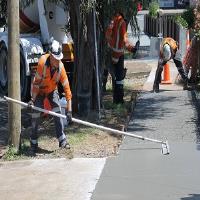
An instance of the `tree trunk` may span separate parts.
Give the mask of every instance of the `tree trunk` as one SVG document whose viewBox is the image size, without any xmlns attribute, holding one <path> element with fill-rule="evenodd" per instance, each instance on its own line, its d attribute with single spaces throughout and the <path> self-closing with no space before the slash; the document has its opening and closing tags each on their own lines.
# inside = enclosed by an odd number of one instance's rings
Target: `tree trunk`
<svg viewBox="0 0 200 200">
<path fill-rule="evenodd" d="M 93 19 L 92 10 L 86 13 L 82 14 L 80 8 L 81 0 L 77 0 L 75 1 L 70 1 L 70 23 L 71 33 L 74 43 L 74 52 L 75 60 L 74 67 L 75 65 L 73 84 L 72 89 L 73 87 L 73 107 L 74 111 L 79 113 L 80 115 L 85 116 L 89 113 L 94 100 L 92 97 L 93 86 L 94 86 L 93 82 L 95 57 L 94 40 L 94 34 Z"/>
<path fill-rule="evenodd" d="M 97 108 L 97 97 L 97 91 L 95 69 L 95 50 L 94 35 L 93 10 L 92 1 L 82 0 L 69 0 L 70 10 L 70 27 L 71 33 L 74 43 L 74 54 L 75 58 L 74 69 L 74 73 L 72 89 L 73 93 L 73 110 L 84 116 L 88 114 L 91 108 Z M 99 85 L 101 90 L 102 81 L 101 77 L 102 71 L 106 64 L 108 65 L 105 58 L 107 49 L 104 36 L 105 30 L 117 7 L 123 10 L 126 16 L 127 21 L 129 22 L 135 10 L 134 7 L 136 7 L 135 2 L 131 0 L 125 3 L 124 0 L 117 0 L 119 1 L 111 0 L 105 0 L 101 1 L 97 0 L 93 2 L 96 2 L 98 16 L 97 21 L 97 33 L 98 55 L 99 67 L 100 81 Z"/>
</svg>

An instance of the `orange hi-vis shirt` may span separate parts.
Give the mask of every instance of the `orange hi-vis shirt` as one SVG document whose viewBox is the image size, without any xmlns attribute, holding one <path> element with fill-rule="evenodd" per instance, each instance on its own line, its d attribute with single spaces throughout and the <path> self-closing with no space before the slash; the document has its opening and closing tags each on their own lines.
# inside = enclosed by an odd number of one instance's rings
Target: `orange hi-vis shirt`
<svg viewBox="0 0 200 200">
<path fill-rule="evenodd" d="M 117 63 L 119 59 L 124 53 L 125 48 L 130 51 L 133 49 L 133 46 L 128 43 L 127 30 L 126 32 L 127 26 L 126 28 L 126 23 L 121 15 L 116 15 L 111 22 L 111 23 L 108 27 L 105 34 L 108 45 L 111 48 L 112 52 L 112 61 L 115 63 Z"/>
<path fill-rule="evenodd" d="M 55 71 L 53 73 L 51 72 L 52 68 L 50 65 L 50 63 L 49 54 L 44 54 L 39 60 L 37 70 L 35 76 L 33 80 L 32 87 L 32 96 L 34 100 L 38 94 L 43 95 L 47 95 L 52 92 L 56 89 L 59 82 L 61 82 L 62 86 L 63 86 L 66 98 L 66 100 L 70 100 L 72 97 L 72 96 L 67 75 L 63 64 L 60 60 L 59 68 L 54 68 Z"/>
</svg>

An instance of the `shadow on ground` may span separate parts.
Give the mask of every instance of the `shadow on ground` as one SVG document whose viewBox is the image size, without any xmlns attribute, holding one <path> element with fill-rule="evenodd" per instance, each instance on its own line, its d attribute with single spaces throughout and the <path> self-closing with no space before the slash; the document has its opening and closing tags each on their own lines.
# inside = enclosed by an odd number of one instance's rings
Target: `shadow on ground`
<svg viewBox="0 0 200 200">
<path fill-rule="evenodd" d="M 192 103 L 195 108 L 195 109 L 197 113 L 196 128 L 196 133 L 197 143 L 200 143 L 200 99 L 198 98 L 197 97 L 196 92 L 198 91 L 192 91 L 191 93 L 192 99 Z"/>
<path fill-rule="evenodd" d="M 133 119 L 129 124 L 129 131 L 138 131 L 142 132 L 146 130 L 150 131 L 154 131 L 151 127 L 147 126 L 145 121 L 151 119 L 153 120 L 165 118 L 172 116 L 180 109 L 180 110 L 184 110 L 184 107 L 190 104 L 194 106 L 195 110 L 197 113 L 197 117 L 189 119 L 190 120 L 185 123 L 194 123 L 196 126 L 196 140 L 198 144 L 200 141 L 200 98 L 198 101 L 197 99 L 194 91 L 188 91 L 188 94 L 189 100 L 185 101 L 183 96 L 179 95 L 175 96 L 171 96 L 169 93 L 169 96 L 165 96 L 153 93 L 146 92 L 142 92 L 142 98 L 137 100 L 137 103 L 135 111 L 132 116 L 131 118 Z M 176 106 L 171 106 L 173 102 L 178 102 L 181 101 L 181 103 Z M 133 120 L 136 116 L 137 120 Z"/>
<path fill-rule="evenodd" d="M 199 200 L 200 198 L 200 194 L 189 194 L 189 197 L 184 197 L 180 199 L 182 200 Z"/>
</svg>

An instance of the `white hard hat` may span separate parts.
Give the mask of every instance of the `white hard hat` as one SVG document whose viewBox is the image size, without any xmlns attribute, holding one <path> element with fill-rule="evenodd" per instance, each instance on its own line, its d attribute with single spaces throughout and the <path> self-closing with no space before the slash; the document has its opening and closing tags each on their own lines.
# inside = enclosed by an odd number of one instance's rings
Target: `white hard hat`
<svg viewBox="0 0 200 200">
<path fill-rule="evenodd" d="M 167 44 L 166 43 L 163 47 L 163 60 L 166 61 L 170 60 L 171 58 L 171 49 L 169 45 Z"/>
<path fill-rule="evenodd" d="M 63 58 L 62 48 L 59 42 L 55 40 L 53 40 L 50 48 L 50 51 L 52 55 L 55 59 L 60 60 Z"/>
</svg>

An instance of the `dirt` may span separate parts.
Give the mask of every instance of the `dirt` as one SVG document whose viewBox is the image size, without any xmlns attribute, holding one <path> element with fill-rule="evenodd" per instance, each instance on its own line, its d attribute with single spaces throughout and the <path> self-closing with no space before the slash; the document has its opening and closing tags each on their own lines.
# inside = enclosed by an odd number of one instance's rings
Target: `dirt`
<svg viewBox="0 0 200 200">
<path fill-rule="evenodd" d="M 92 128 L 88 128 L 84 126 L 76 124 L 73 124 L 66 128 L 65 131 L 69 140 L 71 146 L 71 150 L 59 149 L 57 140 L 55 136 L 54 124 L 52 118 L 45 118 L 45 119 L 40 127 L 39 150 L 34 159 L 45 158 L 53 158 L 64 157 L 68 158 L 79 157 L 103 157 L 114 156 L 118 151 L 123 138 L 121 135 L 117 135 L 96 129 Z M 131 114 L 135 106 L 136 100 L 139 93 L 147 77 L 149 72 L 149 68 L 143 72 L 135 72 L 133 64 L 130 65 L 132 66 L 128 68 L 128 72 L 125 81 L 125 94 L 124 98 L 125 102 L 123 105 L 112 105 L 112 98 L 111 79 L 108 80 L 107 90 L 104 94 L 103 99 L 103 108 L 101 111 L 101 119 L 99 120 L 97 113 L 91 112 L 90 116 L 88 116 L 87 120 L 94 123 L 110 127 L 115 129 L 122 130 L 126 130 Z M 26 159 L 33 158 L 30 152 L 29 144 L 28 140 L 30 131 L 30 127 L 26 127 L 23 129 L 22 140 L 22 147 L 19 154 L 14 156 L 10 156 L 10 154 L 6 154 L 2 158 L 6 160 L 19 159 Z M 134 64 L 138 66 L 138 63 Z"/>
</svg>

